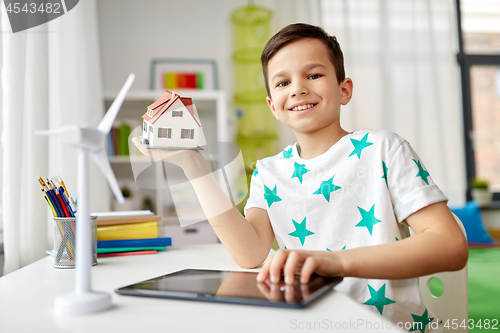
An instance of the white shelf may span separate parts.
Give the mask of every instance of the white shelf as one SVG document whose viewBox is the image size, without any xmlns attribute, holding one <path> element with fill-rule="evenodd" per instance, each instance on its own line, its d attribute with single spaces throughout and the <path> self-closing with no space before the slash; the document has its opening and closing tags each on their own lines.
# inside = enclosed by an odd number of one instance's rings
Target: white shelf
<svg viewBox="0 0 500 333">
<path fill-rule="evenodd" d="M 175 93 L 183 97 L 191 97 L 196 106 L 205 137 L 207 142 L 229 142 L 228 102 L 225 92 L 220 90 L 175 90 Z M 147 106 L 156 101 L 165 92 L 161 90 L 156 91 L 148 90 L 143 91 L 133 90 L 128 93 L 117 117 L 117 121 L 126 120 L 130 122 L 134 121 L 140 124 L 142 115 L 146 112 Z M 134 155 L 130 156 L 110 156 L 109 160 L 117 177 L 119 183 L 130 183 L 134 181 L 130 163 L 138 163 L 151 164 L 151 160 L 148 156 Z M 163 189 L 149 190 L 135 189 L 140 193 L 147 193 L 148 197 L 154 194 L 155 214 L 163 216 L 162 224 L 169 227 L 169 232 L 173 232 L 173 228 L 181 228 L 176 217 L 167 217 L 167 207 L 170 203 L 169 191 Z M 196 223 L 192 228 L 200 229 L 199 233 L 190 234 L 186 239 L 198 241 L 202 238 L 213 243 L 215 233 L 209 232 L 204 223 Z M 105 110 L 107 110 L 117 95 L 118 91 L 106 91 L 104 95 Z M 163 179 L 163 169 L 159 166 L 155 172 L 155 179 Z M 179 235 L 184 235 L 185 231 L 179 230 Z M 218 158 L 212 155 L 213 160 Z"/>
<path fill-rule="evenodd" d="M 225 91 L 219 90 L 177 90 L 174 92 L 183 97 L 191 97 L 198 111 L 203 128 L 208 141 L 229 142 L 229 129 L 227 99 Z M 132 90 L 127 95 L 120 111 L 116 119 L 134 119 L 139 120 L 146 111 L 147 106 L 154 102 L 162 95 L 164 91 L 148 90 L 141 91 L 137 90 Z M 105 110 L 107 110 L 117 95 L 119 91 L 104 91 Z M 216 131 L 212 133 L 207 129 L 210 127 L 216 127 Z M 209 134 L 213 134 L 211 139 Z"/>
<path fill-rule="evenodd" d="M 121 164 L 140 163 L 151 164 L 151 158 L 147 156 L 136 156 L 133 155 L 129 156 L 108 156 L 109 162 L 112 164 Z M 216 154 L 212 154 L 210 159 L 205 156 L 205 157 L 209 163 L 212 162 L 219 160 Z"/>
<path fill-rule="evenodd" d="M 212 100 L 220 98 L 225 98 L 225 92 L 220 90 L 185 90 L 175 90 L 175 93 L 183 97 L 189 97 L 196 101 L 197 100 Z M 162 90 L 132 90 L 128 92 L 126 99 L 128 101 L 138 101 L 151 100 L 155 101 L 165 92 Z M 104 100 L 114 100 L 118 93 L 118 89 L 117 91 L 108 91 L 104 92 Z"/>
<path fill-rule="evenodd" d="M 151 159 L 149 157 L 145 156 L 110 156 L 109 159 L 110 163 L 115 164 L 130 164 L 131 162 L 138 163 L 146 163 L 150 164 L 151 163 Z"/>
</svg>

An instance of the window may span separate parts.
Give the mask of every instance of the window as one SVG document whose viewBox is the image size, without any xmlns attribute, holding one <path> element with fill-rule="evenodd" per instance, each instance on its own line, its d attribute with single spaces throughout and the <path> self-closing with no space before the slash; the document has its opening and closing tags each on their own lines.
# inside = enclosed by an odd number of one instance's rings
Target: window
<svg viewBox="0 0 500 333">
<path fill-rule="evenodd" d="M 495 91 L 495 88 L 500 89 L 500 66 L 475 65 L 470 67 L 470 72 L 472 124 L 472 148 L 474 153 L 475 167 L 475 173 L 477 177 L 489 180 L 491 189 L 500 193 L 500 117 L 498 116 L 500 108 L 500 92 Z"/>
<path fill-rule="evenodd" d="M 194 137 L 194 129 L 181 129 L 181 139 L 193 139 Z"/>
<path fill-rule="evenodd" d="M 153 133 L 153 127 L 151 124 L 149 127 L 151 133 Z"/>
<path fill-rule="evenodd" d="M 147 132 L 147 124 L 145 120 L 143 120 L 143 132 Z"/>
<path fill-rule="evenodd" d="M 171 138 L 171 134 L 172 130 L 171 128 L 158 128 L 158 138 Z"/>
<path fill-rule="evenodd" d="M 465 147 L 467 175 L 468 182 L 475 177 L 488 179 L 496 201 L 500 201 L 500 150 L 500 120 L 497 115 L 500 108 L 500 2 L 496 0 L 484 0 L 480 1 L 468 0 L 456 0 L 459 50 L 457 58 L 461 70 L 462 98 L 464 121 Z M 467 193 L 467 200 L 471 199 L 470 193 Z"/>
<path fill-rule="evenodd" d="M 183 117 L 183 111 L 172 111 L 172 117 Z"/>
</svg>

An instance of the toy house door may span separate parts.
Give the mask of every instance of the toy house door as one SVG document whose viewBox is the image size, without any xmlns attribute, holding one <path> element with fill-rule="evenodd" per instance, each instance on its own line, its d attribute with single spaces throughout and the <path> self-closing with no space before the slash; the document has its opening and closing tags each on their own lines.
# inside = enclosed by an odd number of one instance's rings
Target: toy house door
<svg viewBox="0 0 500 333">
<path fill-rule="evenodd" d="M 149 129 L 150 125 L 144 120 L 143 121 L 143 133 L 142 137 L 149 142 L 150 134 L 149 135 L 150 131 Z"/>
<path fill-rule="evenodd" d="M 151 140 L 153 131 L 153 126 L 151 125 L 149 125 L 149 130 L 147 132 L 147 136 L 148 142 L 152 142 L 149 140 Z"/>
</svg>

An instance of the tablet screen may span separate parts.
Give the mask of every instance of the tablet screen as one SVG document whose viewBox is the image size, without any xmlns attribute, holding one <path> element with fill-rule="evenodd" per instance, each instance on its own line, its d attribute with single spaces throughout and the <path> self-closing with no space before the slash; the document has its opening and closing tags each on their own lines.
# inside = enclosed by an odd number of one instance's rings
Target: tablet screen
<svg viewBox="0 0 500 333">
<path fill-rule="evenodd" d="M 273 285 L 269 280 L 262 283 L 256 281 L 257 272 L 246 272 L 187 269 L 114 290 L 118 293 L 126 295 L 156 297 L 242 304 L 262 305 L 284 307 L 304 307 L 322 295 L 332 290 L 333 286 L 340 282 L 342 278 L 329 278 L 313 275 L 308 284 L 300 284 L 297 276 L 293 285 L 286 285 L 283 281 Z"/>
</svg>

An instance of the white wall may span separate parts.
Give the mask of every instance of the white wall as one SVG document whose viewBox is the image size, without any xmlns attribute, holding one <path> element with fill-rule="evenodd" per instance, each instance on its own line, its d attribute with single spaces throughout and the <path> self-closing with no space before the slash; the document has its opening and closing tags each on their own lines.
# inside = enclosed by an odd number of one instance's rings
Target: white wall
<svg viewBox="0 0 500 333">
<path fill-rule="evenodd" d="M 101 49 L 103 70 L 104 90 L 114 90 L 119 89 L 129 72 L 134 72 L 137 78 L 132 89 L 139 90 L 149 90 L 151 58 L 206 58 L 215 59 L 220 69 L 220 87 L 227 86 L 229 74 L 225 68 L 231 65 L 230 59 L 231 35 L 229 13 L 234 7 L 230 1 L 205 1 L 193 0 L 175 1 L 153 0 L 146 1 L 128 0 L 99 0 L 98 5 L 99 27 L 101 34 Z"/>
<path fill-rule="evenodd" d="M 105 91 L 119 89 L 130 71 L 137 75 L 132 90 L 145 90 L 150 88 L 150 66 L 152 58 L 203 58 L 214 59 L 218 65 L 219 88 L 230 91 L 232 83 L 232 45 L 231 12 L 237 8 L 246 5 L 248 1 L 240 0 L 218 0 L 214 1 L 196 0 L 98 0 L 99 27 L 101 34 L 101 47 L 104 87 Z"/>
</svg>

